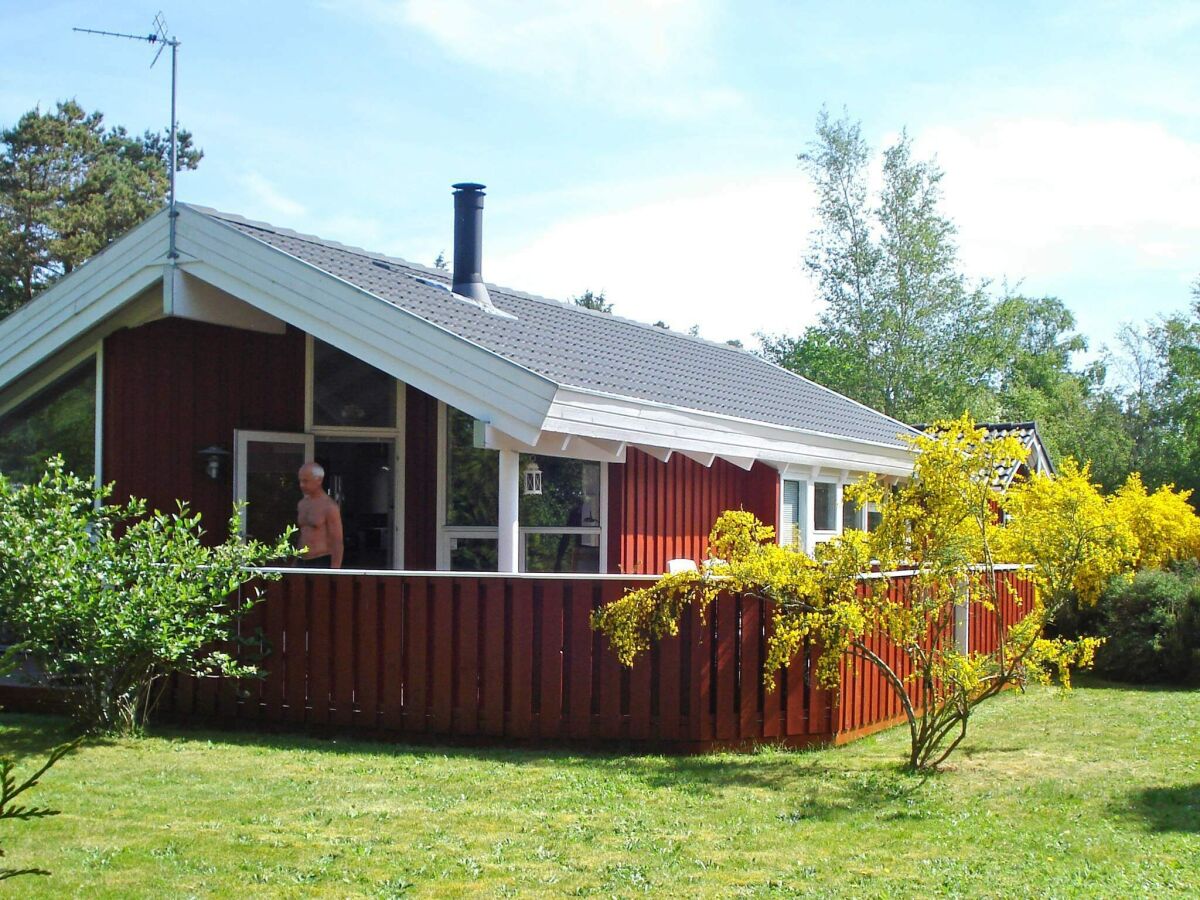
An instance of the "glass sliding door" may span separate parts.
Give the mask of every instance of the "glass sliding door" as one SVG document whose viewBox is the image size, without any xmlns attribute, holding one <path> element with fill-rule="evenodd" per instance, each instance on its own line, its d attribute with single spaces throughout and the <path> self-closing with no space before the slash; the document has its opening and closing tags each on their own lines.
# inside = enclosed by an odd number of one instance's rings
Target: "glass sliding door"
<svg viewBox="0 0 1200 900">
<path fill-rule="evenodd" d="M 290 525 L 295 525 L 297 504 L 301 496 L 297 482 L 297 472 L 304 463 L 314 459 L 314 439 L 312 435 L 271 432 L 235 431 L 236 450 L 234 464 L 235 498 L 247 504 L 242 524 L 243 536 L 264 541 L 273 541 Z"/>
</svg>

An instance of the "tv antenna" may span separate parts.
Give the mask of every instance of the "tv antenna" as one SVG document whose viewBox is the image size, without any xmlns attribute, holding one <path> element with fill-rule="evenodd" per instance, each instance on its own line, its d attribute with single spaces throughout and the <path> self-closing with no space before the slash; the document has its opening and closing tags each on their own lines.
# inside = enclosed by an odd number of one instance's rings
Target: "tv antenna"
<svg viewBox="0 0 1200 900">
<path fill-rule="evenodd" d="M 74 27 L 73 31 L 90 34 L 123 38 L 145 42 L 158 46 L 149 68 L 154 67 L 165 48 L 171 47 L 171 110 L 170 133 L 169 178 L 169 250 L 168 257 L 173 260 L 178 258 L 176 247 L 176 220 L 177 216 L 175 183 L 177 162 L 176 113 L 177 50 L 181 42 L 172 36 L 168 37 L 167 24 L 161 11 L 155 15 L 153 25 L 155 30 L 147 35 L 139 35 L 94 29 Z"/>
</svg>

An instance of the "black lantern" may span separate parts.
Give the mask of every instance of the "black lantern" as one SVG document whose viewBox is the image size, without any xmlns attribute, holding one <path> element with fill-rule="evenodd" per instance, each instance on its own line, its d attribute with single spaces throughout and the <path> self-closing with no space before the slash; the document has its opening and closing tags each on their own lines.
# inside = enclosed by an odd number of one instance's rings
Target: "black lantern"
<svg viewBox="0 0 1200 900">
<path fill-rule="evenodd" d="M 220 479 L 227 458 L 231 456 L 230 452 L 217 445 L 211 445 L 199 451 L 198 455 L 204 460 L 205 472 L 209 478 L 215 481 Z"/>
</svg>

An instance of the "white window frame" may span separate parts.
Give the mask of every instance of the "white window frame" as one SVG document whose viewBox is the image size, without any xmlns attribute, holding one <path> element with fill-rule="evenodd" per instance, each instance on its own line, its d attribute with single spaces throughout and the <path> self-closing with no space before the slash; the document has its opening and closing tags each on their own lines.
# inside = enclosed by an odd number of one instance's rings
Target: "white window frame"
<svg viewBox="0 0 1200 900">
<path fill-rule="evenodd" d="M 448 406 L 439 400 L 437 430 L 437 484 L 436 499 L 437 531 L 436 564 L 439 571 L 450 571 L 451 541 L 458 538 L 499 540 L 499 523 L 495 526 L 450 526 L 446 524 L 447 511 L 448 437 Z M 520 526 L 518 532 L 518 573 L 526 572 L 525 559 L 526 535 L 531 534 L 588 534 L 599 535 L 599 574 L 607 573 L 608 568 L 609 500 L 609 463 L 600 460 L 600 495 L 599 526 L 582 527 L 576 526 L 548 527 Z M 540 451 L 535 455 L 577 460 L 568 453 L 551 453 Z M 595 462 L 595 460 L 580 460 L 584 462 Z"/>
<path fill-rule="evenodd" d="M 313 435 L 304 433 L 245 430 L 237 429 L 234 433 L 233 477 L 235 504 L 247 500 L 247 479 L 246 462 L 249 442 L 297 444 L 304 447 L 306 460 L 311 460 L 315 439 Z M 243 539 L 246 535 L 246 517 L 242 516 L 239 525 L 239 534 Z"/>
<path fill-rule="evenodd" d="M 840 532 L 838 525 L 840 514 L 842 492 L 840 483 L 836 479 L 826 476 L 819 476 L 812 479 L 813 491 L 813 507 L 809 521 L 812 528 L 813 544 L 824 542 L 836 537 Z M 832 488 L 832 493 L 833 528 L 817 530 L 816 525 L 816 510 L 815 489 L 817 484 L 826 484 Z"/>
<path fill-rule="evenodd" d="M 315 425 L 313 404 L 315 399 L 314 338 L 312 334 L 305 334 L 305 376 L 304 425 L 305 433 L 326 440 L 384 440 L 393 442 L 393 495 L 394 499 L 393 522 L 393 550 L 391 563 L 393 570 L 404 570 L 404 556 L 406 495 L 405 468 L 406 460 L 406 384 L 395 378 L 395 427 L 372 427 Z"/>
<path fill-rule="evenodd" d="M 793 482 L 797 484 L 797 504 L 799 512 L 795 527 L 796 531 L 794 545 L 796 549 L 804 550 L 806 545 L 806 532 L 805 521 L 808 515 L 807 510 L 807 486 L 804 478 L 781 474 L 780 479 L 779 506 L 777 514 L 777 519 L 780 524 L 777 535 L 777 543 L 782 546 L 792 546 L 792 542 L 785 540 L 784 502 L 785 482 Z"/>
</svg>

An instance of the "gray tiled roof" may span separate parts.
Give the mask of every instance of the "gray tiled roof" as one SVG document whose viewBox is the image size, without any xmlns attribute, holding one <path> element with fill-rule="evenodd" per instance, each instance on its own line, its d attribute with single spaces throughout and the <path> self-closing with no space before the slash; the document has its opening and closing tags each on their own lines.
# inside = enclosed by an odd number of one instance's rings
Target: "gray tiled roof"
<svg viewBox="0 0 1200 900">
<path fill-rule="evenodd" d="M 498 315 L 447 291 L 448 273 L 210 210 L 197 210 L 255 239 L 284 252 L 562 385 L 825 434 L 894 446 L 904 446 L 896 435 L 911 432 L 907 426 L 768 362 L 750 352 L 606 314 L 488 284 L 493 305 L 510 316 Z"/>
</svg>

